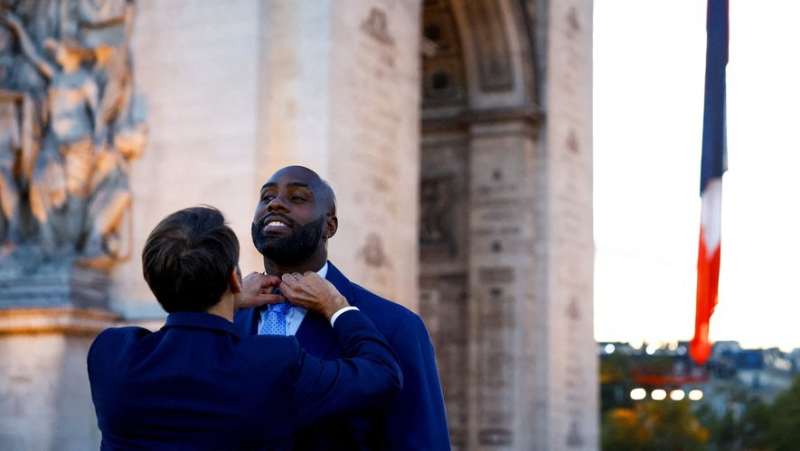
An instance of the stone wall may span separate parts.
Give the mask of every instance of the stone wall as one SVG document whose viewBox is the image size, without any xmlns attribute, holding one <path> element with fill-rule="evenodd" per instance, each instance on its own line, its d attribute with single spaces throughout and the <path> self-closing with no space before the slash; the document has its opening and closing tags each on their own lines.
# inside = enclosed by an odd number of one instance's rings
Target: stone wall
<svg viewBox="0 0 800 451">
<path fill-rule="evenodd" d="M 312 0 L 291 2 L 141 1 L 134 44 L 138 78 L 149 104 L 151 131 L 149 150 L 133 169 L 132 188 L 134 193 L 132 258 L 115 271 L 114 308 L 129 318 L 146 318 L 161 315 L 141 277 L 139 253 L 148 233 L 162 217 L 177 209 L 199 204 L 214 205 L 226 214 L 242 245 L 242 272 L 262 269 L 260 257 L 251 245 L 250 227 L 259 189 L 272 172 L 288 164 L 302 164 L 317 171 L 332 184 L 337 194 L 340 228 L 330 243 L 331 260 L 355 281 L 414 309 L 417 303 L 416 204 L 418 180 L 418 1 L 356 0 L 345 3 Z"/>
</svg>

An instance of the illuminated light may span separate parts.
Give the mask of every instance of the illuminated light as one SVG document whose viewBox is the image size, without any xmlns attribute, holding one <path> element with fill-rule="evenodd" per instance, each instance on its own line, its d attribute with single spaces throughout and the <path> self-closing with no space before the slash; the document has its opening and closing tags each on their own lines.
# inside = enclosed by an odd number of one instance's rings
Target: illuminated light
<svg viewBox="0 0 800 451">
<path fill-rule="evenodd" d="M 662 389 L 656 389 L 651 393 L 651 397 L 653 400 L 660 401 L 665 399 L 667 395 L 666 391 Z"/>
<path fill-rule="evenodd" d="M 641 400 L 645 398 L 647 394 L 645 389 L 643 388 L 636 388 L 631 391 L 630 396 L 632 400 Z"/>
<path fill-rule="evenodd" d="M 646 353 L 649 355 L 653 355 L 657 350 L 658 348 L 656 345 L 652 344 L 650 345 L 648 345 L 646 349 Z"/>
<path fill-rule="evenodd" d="M 698 401 L 702 399 L 703 398 L 703 394 L 702 390 L 696 389 L 692 390 L 688 393 L 688 395 L 689 399 L 693 401 Z"/>
<path fill-rule="evenodd" d="M 686 395 L 684 391 L 682 390 L 674 390 L 670 392 L 670 399 L 674 400 L 675 401 L 680 401 L 684 399 Z"/>
<path fill-rule="evenodd" d="M 608 354 L 612 354 L 615 350 L 615 346 L 612 344 L 607 344 L 605 347 L 605 352 Z"/>
<path fill-rule="evenodd" d="M 677 349 L 677 354 L 681 355 L 685 355 L 686 353 L 686 347 L 684 346 L 679 346 Z"/>
</svg>

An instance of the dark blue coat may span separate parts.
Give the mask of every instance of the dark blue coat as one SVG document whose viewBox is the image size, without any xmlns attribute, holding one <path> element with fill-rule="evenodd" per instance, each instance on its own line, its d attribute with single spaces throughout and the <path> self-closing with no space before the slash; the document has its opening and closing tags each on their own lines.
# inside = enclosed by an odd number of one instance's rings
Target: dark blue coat
<svg viewBox="0 0 800 451">
<path fill-rule="evenodd" d="M 107 329 L 96 338 L 88 353 L 88 373 L 104 449 L 173 449 L 212 450 L 291 449 L 296 431 L 333 415 L 384 404 L 402 386 L 402 377 L 392 352 L 370 321 L 362 313 L 346 312 L 337 319 L 335 329 L 327 327 L 346 351 L 343 355 L 359 357 L 326 362 L 307 354 L 293 337 L 240 335 L 234 324 L 221 317 L 204 313 L 174 313 L 169 315 L 164 327 L 155 333 L 138 327 Z"/>
<path fill-rule="evenodd" d="M 419 317 L 404 307 L 382 298 L 351 282 L 329 261 L 327 278 L 352 305 L 357 307 L 371 319 L 381 333 L 386 337 L 397 356 L 403 373 L 404 388 L 397 397 L 380 408 L 364 414 L 331 420 L 298 434 L 295 449 L 321 450 L 450 450 L 450 444 L 444 404 L 433 347 L 427 330 Z M 323 317 L 308 313 L 301 324 L 296 336 L 301 345 L 309 354 L 326 359 L 339 358 L 343 352 L 342 346 Z M 259 314 L 256 309 L 238 311 L 234 322 L 248 333 L 257 334 Z"/>
</svg>

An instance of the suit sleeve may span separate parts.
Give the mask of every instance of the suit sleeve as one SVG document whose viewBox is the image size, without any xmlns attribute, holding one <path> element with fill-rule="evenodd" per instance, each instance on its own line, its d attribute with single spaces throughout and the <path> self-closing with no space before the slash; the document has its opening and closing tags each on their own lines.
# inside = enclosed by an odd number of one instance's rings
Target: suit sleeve
<svg viewBox="0 0 800 451">
<path fill-rule="evenodd" d="M 299 368 L 294 388 L 295 408 L 300 429 L 306 427 L 326 417 L 354 411 L 379 407 L 390 401 L 401 390 L 403 383 L 403 377 L 395 355 L 385 339 L 366 316 L 357 311 L 347 311 L 337 319 L 334 329 L 345 358 L 327 361 L 308 355 L 305 351 L 301 351 Z"/>
<path fill-rule="evenodd" d="M 390 338 L 392 346 L 398 357 L 403 374 L 404 382 L 402 393 L 384 412 L 384 449 L 416 449 L 449 450 L 451 446 L 442 391 L 432 343 L 429 334 L 422 321 L 417 315 L 412 314 L 404 318 Z"/>
</svg>

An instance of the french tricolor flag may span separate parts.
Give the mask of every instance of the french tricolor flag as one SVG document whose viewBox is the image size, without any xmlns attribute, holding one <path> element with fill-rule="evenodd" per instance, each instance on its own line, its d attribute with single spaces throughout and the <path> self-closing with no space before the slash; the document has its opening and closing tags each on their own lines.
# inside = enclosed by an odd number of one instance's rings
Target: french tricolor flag
<svg viewBox="0 0 800 451">
<path fill-rule="evenodd" d="M 703 131 L 700 192 L 702 201 L 700 234 L 698 260 L 695 335 L 690 344 L 690 355 L 697 364 L 704 365 L 711 353 L 711 346 L 708 336 L 710 318 L 717 303 L 721 244 L 721 224 L 722 176 L 727 168 L 726 147 L 726 67 L 728 59 L 728 0 L 708 0 L 706 73 L 705 78 L 704 125 Z"/>
</svg>

